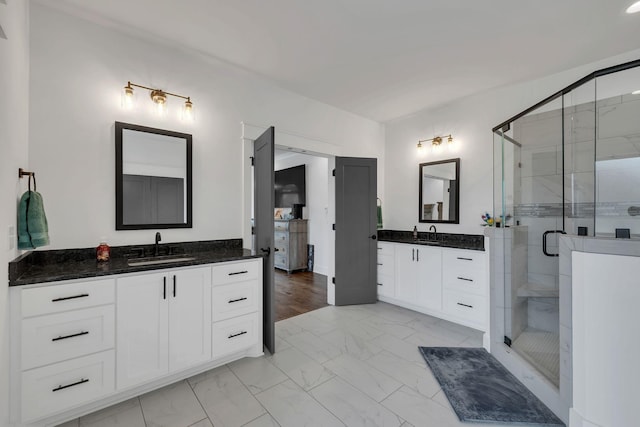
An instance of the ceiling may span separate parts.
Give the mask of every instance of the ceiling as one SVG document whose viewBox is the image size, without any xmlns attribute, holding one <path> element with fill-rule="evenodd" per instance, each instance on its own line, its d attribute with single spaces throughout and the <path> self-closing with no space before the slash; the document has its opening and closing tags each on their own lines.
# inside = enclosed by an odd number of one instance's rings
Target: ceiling
<svg viewBox="0 0 640 427">
<path fill-rule="evenodd" d="M 385 122 L 495 87 L 533 79 L 640 48 L 640 14 L 628 15 L 623 12 L 635 0 L 545 0 L 525 1 L 503 0 L 328 0 L 316 1 L 294 0 L 81 0 L 40 1 L 45 4 L 78 13 L 93 20 L 127 28 L 216 57 L 266 77 L 280 87 L 380 122 Z"/>
</svg>

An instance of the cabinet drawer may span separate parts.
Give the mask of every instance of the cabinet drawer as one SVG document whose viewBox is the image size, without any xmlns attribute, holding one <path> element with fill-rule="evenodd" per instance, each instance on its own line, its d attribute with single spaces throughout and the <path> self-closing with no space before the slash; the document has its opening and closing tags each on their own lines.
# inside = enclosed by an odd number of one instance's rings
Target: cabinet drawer
<svg viewBox="0 0 640 427">
<path fill-rule="evenodd" d="M 486 322 L 485 318 L 486 312 L 486 298 L 481 296 L 460 292 L 449 290 L 444 291 L 444 310 L 445 312 L 462 320 L 476 324 L 482 325 L 486 328 Z"/>
<path fill-rule="evenodd" d="M 378 276 L 383 275 L 389 276 L 393 276 L 395 272 L 394 265 L 394 259 L 392 256 L 379 254 L 377 258 L 377 264 Z"/>
<path fill-rule="evenodd" d="M 289 232 L 277 231 L 274 234 L 274 240 L 277 245 L 279 243 L 277 242 L 282 242 L 284 244 L 288 244 L 289 236 Z"/>
<path fill-rule="evenodd" d="M 395 297 L 395 285 L 393 276 L 383 275 L 378 274 L 377 285 L 378 295 L 389 297 Z"/>
<path fill-rule="evenodd" d="M 27 371 L 22 373 L 22 422 L 25 423 L 97 399 L 114 391 L 115 366 L 113 350 L 103 352 Z"/>
<path fill-rule="evenodd" d="M 443 275 L 443 280 L 444 288 L 473 293 L 482 296 L 486 296 L 487 292 L 486 285 L 485 271 L 480 269 L 466 268 L 462 268 L 455 270 L 452 268 L 445 268 Z"/>
<path fill-rule="evenodd" d="M 288 231 L 289 229 L 289 221 L 274 221 L 274 231 Z"/>
<path fill-rule="evenodd" d="M 274 257 L 274 266 L 286 269 L 288 269 L 288 258 L 286 254 L 282 254 L 276 253 Z"/>
<path fill-rule="evenodd" d="M 449 270 L 456 271 L 464 269 L 465 270 L 485 270 L 485 264 L 486 258 L 485 253 L 481 251 L 461 250 L 443 248 L 443 266 L 444 270 Z"/>
<path fill-rule="evenodd" d="M 28 369 L 76 357 L 109 349 L 114 347 L 114 305 L 107 305 L 98 307 L 25 319 L 22 323 L 22 370 Z"/>
<path fill-rule="evenodd" d="M 377 247 L 377 251 L 378 255 L 384 255 L 393 257 L 395 253 L 394 247 L 395 248 L 393 243 L 385 242 L 378 242 Z"/>
<path fill-rule="evenodd" d="M 258 317 L 260 313 L 250 314 L 218 322 L 213 324 L 212 343 L 213 355 L 214 359 L 234 353 L 248 348 L 258 343 Z"/>
<path fill-rule="evenodd" d="M 90 307 L 100 305 L 113 303 L 115 299 L 115 278 L 105 280 L 71 283 L 39 287 L 39 288 L 24 289 L 22 292 L 22 317 L 27 317 L 60 312 L 70 310 Z"/>
<path fill-rule="evenodd" d="M 243 282 L 214 287 L 212 294 L 212 308 L 213 306 L 212 317 L 213 321 L 218 321 L 250 313 L 258 310 L 262 301 L 259 297 L 260 283 L 258 280 Z"/>
<path fill-rule="evenodd" d="M 217 264 L 212 267 L 213 271 L 212 275 L 213 281 L 213 286 L 250 280 L 258 278 L 262 272 L 261 269 L 262 264 L 260 258 L 253 261 L 246 261 L 218 264 Z"/>
</svg>

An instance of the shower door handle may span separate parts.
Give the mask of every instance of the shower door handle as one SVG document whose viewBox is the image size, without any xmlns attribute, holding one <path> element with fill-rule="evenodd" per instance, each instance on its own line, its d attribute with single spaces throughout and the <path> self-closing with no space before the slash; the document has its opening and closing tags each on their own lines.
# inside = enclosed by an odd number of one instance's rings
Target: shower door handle
<svg viewBox="0 0 640 427">
<path fill-rule="evenodd" d="M 549 234 L 554 234 L 558 233 L 562 234 L 566 234 L 566 232 L 562 230 L 548 230 L 543 233 L 542 242 L 543 253 L 547 256 L 552 257 L 557 257 L 560 255 L 558 254 L 552 254 L 547 252 L 547 238 Z"/>
</svg>

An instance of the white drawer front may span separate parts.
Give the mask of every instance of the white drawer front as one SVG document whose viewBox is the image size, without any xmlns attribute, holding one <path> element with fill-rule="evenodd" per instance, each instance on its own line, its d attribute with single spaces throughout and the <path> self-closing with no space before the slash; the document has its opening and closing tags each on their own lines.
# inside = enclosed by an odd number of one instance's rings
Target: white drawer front
<svg viewBox="0 0 640 427">
<path fill-rule="evenodd" d="M 395 297 L 395 285 L 394 281 L 393 276 L 383 275 L 378 274 L 378 280 L 377 286 L 378 291 L 378 295 L 382 296 L 391 297 Z"/>
<path fill-rule="evenodd" d="M 461 268 L 456 270 L 452 268 L 446 268 L 443 273 L 443 282 L 445 289 L 452 289 L 464 292 L 468 292 L 483 296 L 487 295 L 485 271 L 483 270 L 467 268 Z"/>
<path fill-rule="evenodd" d="M 22 422 L 25 423 L 93 400 L 108 394 L 114 391 L 115 374 L 114 351 L 110 350 L 96 354 L 51 365 L 27 371 L 22 373 Z"/>
<path fill-rule="evenodd" d="M 45 286 L 37 288 L 24 289 L 22 292 L 22 316 L 27 317 L 53 313 L 113 303 L 115 299 L 115 279 L 101 280 Z"/>
<path fill-rule="evenodd" d="M 28 369 L 76 357 L 109 349 L 114 347 L 114 305 L 107 305 L 98 307 L 25 319 L 22 323 L 22 370 Z"/>
<path fill-rule="evenodd" d="M 220 357 L 248 348 L 257 343 L 258 324 L 259 324 L 258 318 L 259 312 L 219 322 L 213 323 L 212 342 L 213 355 L 214 359 Z"/>
<path fill-rule="evenodd" d="M 212 317 L 213 321 L 218 321 L 250 313 L 258 310 L 261 303 L 260 292 L 260 282 L 256 280 L 219 286 L 213 288 L 212 297 Z"/>
<path fill-rule="evenodd" d="M 251 261 L 233 262 L 231 263 L 217 264 L 212 267 L 213 271 L 213 286 L 250 280 L 258 278 L 261 274 L 261 263 L 259 259 Z"/>
<path fill-rule="evenodd" d="M 445 270 L 451 269 L 454 271 L 462 269 L 467 269 L 485 270 L 486 257 L 485 252 L 481 251 L 448 249 L 450 248 L 443 248 L 443 266 Z"/>
<path fill-rule="evenodd" d="M 444 310 L 445 312 L 462 320 L 486 327 L 486 322 L 485 318 L 486 314 L 486 298 L 481 296 L 470 294 L 449 290 L 445 290 L 444 295 Z"/>
<path fill-rule="evenodd" d="M 378 254 L 377 260 L 378 276 L 382 275 L 393 276 L 394 274 L 394 257 L 388 255 Z"/>
<path fill-rule="evenodd" d="M 378 245 L 377 251 L 378 255 L 385 255 L 389 256 L 394 257 L 395 251 L 395 247 L 393 243 L 387 242 L 378 242 L 377 247 Z"/>
</svg>

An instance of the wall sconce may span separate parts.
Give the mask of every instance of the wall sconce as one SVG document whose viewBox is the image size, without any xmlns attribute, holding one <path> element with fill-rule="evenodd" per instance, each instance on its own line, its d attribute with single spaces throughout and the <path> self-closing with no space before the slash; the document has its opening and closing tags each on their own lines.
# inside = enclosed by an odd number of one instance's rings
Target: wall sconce
<svg viewBox="0 0 640 427">
<path fill-rule="evenodd" d="M 122 96 L 122 106 L 127 109 L 133 108 L 134 104 L 134 87 L 144 89 L 149 91 L 151 100 L 156 104 L 158 114 L 162 115 L 166 113 L 167 105 L 167 96 L 171 96 L 183 99 L 185 100 L 181 110 L 181 119 L 191 121 L 195 119 L 195 113 L 193 104 L 190 99 L 190 97 L 168 92 L 158 89 L 136 84 L 129 81 L 123 89 Z"/>
<path fill-rule="evenodd" d="M 419 140 L 417 146 L 418 152 L 421 153 L 424 151 L 424 147 L 422 143 L 425 142 L 431 142 L 432 147 L 434 148 L 439 147 L 442 143 L 444 138 L 446 138 L 449 145 L 453 144 L 453 139 L 451 134 L 444 136 L 437 136 L 431 139 Z"/>
</svg>

